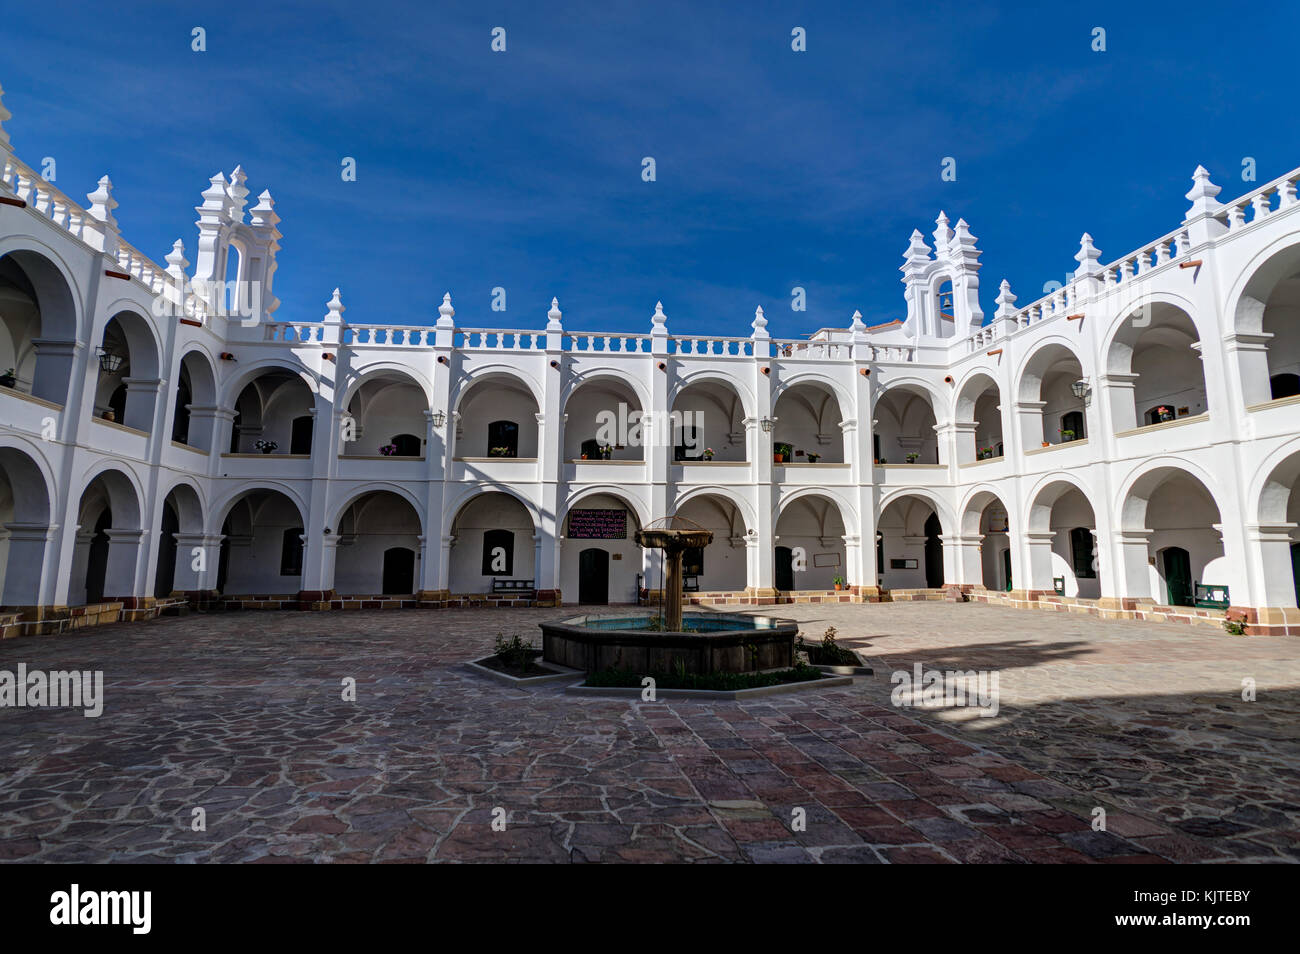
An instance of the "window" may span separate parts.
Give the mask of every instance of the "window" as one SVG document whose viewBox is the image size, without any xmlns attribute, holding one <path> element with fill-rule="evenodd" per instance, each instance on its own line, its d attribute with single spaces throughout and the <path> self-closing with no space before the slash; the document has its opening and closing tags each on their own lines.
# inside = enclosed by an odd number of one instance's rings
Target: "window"
<svg viewBox="0 0 1300 954">
<path fill-rule="evenodd" d="M 422 443 L 420 438 L 410 434 L 400 434 L 392 437 L 391 442 L 396 448 L 395 456 L 422 457 Z"/>
<path fill-rule="evenodd" d="M 507 530 L 494 529 L 486 531 L 483 538 L 482 576 L 502 576 L 509 577 L 513 572 L 513 549 L 514 533 Z"/>
<path fill-rule="evenodd" d="M 519 428 L 517 422 L 501 420 L 492 422 L 488 425 L 488 456 L 514 458 L 518 457 L 519 443 Z"/>
<path fill-rule="evenodd" d="M 1085 435 L 1084 426 L 1084 417 L 1081 411 L 1071 411 L 1061 417 L 1061 438 L 1063 442 L 1083 439 Z"/>
<path fill-rule="evenodd" d="M 1077 527 L 1070 530 L 1070 541 L 1073 567 L 1076 578 L 1096 578 L 1096 573 L 1093 567 L 1093 534 L 1089 528 Z"/>
<path fill-rule="evenodd" d="M 704 548 L 688 548 L 683 552 L 682 565 L 682 576 L 698 576 L 703 574 L 704 568 Z"/>
<path fill-rule="evenodd" d="M 302 571 L 303 551 L 303 528 L 299 527 L 285 529 L 282 539 L 281 565 L 280 576 L 293 576 L 300 575 Z"/>
<path fill-rule="evenodd" d="M 313 418 L 308 415 L 295 418 L 292 423 L 290 447 L 290 454 L 301 455 L 310 455 L 312 451 L 313 423 Z"/>
</svg>

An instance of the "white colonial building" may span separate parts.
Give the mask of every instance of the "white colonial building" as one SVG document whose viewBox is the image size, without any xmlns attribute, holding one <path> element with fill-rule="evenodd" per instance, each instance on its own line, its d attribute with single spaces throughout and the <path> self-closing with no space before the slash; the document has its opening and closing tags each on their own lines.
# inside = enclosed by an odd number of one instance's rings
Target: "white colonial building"
<svg viewBox="0 0 1300 954">
<path fill-rule="evenodd" d="M 1186 217 L 1165 235 L 1108 264 L 1085 234 L 1068 284 L 1023 308 L 1003 281 L 991 321 L 980 311 L 977 242 L 964 221 L 940 217 L 930 243 L 915 231 L 903 259 L 906 318 L 870 328 L 861 320 L 796 341 L 771 338 L 761 309 L 744 337 L 676 335 L 659 305 L 641 335 L 569 331 L 556 302 L 533 331 L 464 327 L 446 296 L 432 325 L 349 324 L 337 289 L 319 323 L 278 323 L 273 283 L 280 232 L 269 191 L 250 206 L 243 170 L 213 176 L 201 199 L 193 269 L 179 240 L 161 266 L 119 236 L 108 177 L 79 205 L 15 156 L 0 129 L 0 392 L 0 566 L 7 633 L 52 631 L 105 619 L 143 617 L 188 601 L 310 608 L 510 602 L 631 602 L 658 586 L 660 566 L 630 538 L 636 526 L 675 513 L 715 531 L 712 545 L 687 557 L 693 599 L 718 603 L 966 597 L 1113 616 L 1220 620 L 1229 601 L 1256 632 L 1300 633 L 1296 575 L 1300 514 L 1300 169 L 1224 205 L 1204 168 L 1195 170 Z"/>
</svg>

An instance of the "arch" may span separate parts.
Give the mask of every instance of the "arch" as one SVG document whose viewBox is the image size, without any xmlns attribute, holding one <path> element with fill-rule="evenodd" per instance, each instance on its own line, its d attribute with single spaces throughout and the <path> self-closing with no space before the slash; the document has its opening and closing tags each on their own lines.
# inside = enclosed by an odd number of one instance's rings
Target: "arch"
<svg viewBox="0 0 1300 954">
<path fill-rule="evenodd" d="M 1169 477 L 1179 473 L 1184 473 L 1202 485 L 1221 516 L 1225 512 L 1216 482 L 1208 472 L 1193 462 L 1178 458 L 1163 456 L 1146 460 L 1135 466 L 1120 483 L 1121 488 L 1112 512 L 1119 516 L 1119 528 L 1125 530 L 1142 530 L 1146 511 L 1146 502 L 1151 492 Z M 1226 512 L 1231 513 L 1231 507 Z"/>
<path fill-rule="evenodd" d="M 1032 532 L 1041 532 L 1049 529 L 1052 506 L 1065 494 L 1072 490 L 1078 491 L 1088 503 L 1095 515 L 1097 509 L 1091 489 L 1075 475 L 1058 471 L 1039 478 L 1026 498 L 1029 502 L 1027 510 L 1026 529 Z"/>
<path fill-rule="evenodd" d="M 705 384 L 716 384 L 735 393 L 741 404 L 743 418 L 751 418 L 755 416 L 756 401 L 752 392 L 745 382 L 736 377 L 729 377 L 726 373 L 707 367 L 693 369 L 689 368 L 678 371 L 668 390 L 667 401 L 669 409 L 673 408 L 680 394 L 689 388 Z"/>
<path fill-rule="evenodd" d="M 476 372 L 470 384 L 460 388 L 453 398 L 453 458 L 460 459 L 503 455 L 522 459 L 536 459 L 541 451 L 541 415 L 543 406 L 526 377 L 505 370 Z M 494 426 L 503 422 L 513 423 L 515 428 L 506 443 L 495 442 Z M 494 451 L 494 447 L 508 447 L 506 452 Z"/>
<path fill-rule="evenodd" d="M 610 446 L 610 460 L 644 460 L 646 403 L 643 388 L 635 379 L 619 377 L 611 372 L 601 371 L 587 374 L 575 386 L 572 381 L 561 397 L 561 419 L 563 426 L 562 457 L 568 460 L 577 460 L 590 453 L 590 459 L 596 459 L 602 446 Z"/>
<path fill-rule="evenodd" d="M 903 462 L 913 453 L 922 464 L 945 463 L 946 448 L 938 440 L 939 409 L 949 407 L 947 398 L 941 400 L 937 391 L 921 378 L 908 377 L 889 381 L 876 393 L 873 405 L 873 458 L 881 464 Z"/>
<path fill-rule="evenodd" d="M 634 376 L 619 373 L 617 370 L 605 367 L 575 370 L 562 385 L 560 396 L 560 405 L 562 410 L 567 409 L 568 402 L 575 392 L 586 386 L 606 382 L 616 384 L 630 389 L 635 396 L 640 409 L 645 410 L 653 403 L 651 394 L 643 382 Z"/>
<path fill-rule="evenodd" d="M 956 519 L 947 503 L 939 496 L 928 488 L 913 487 L 903 487 L 891 490 L 882 495 L 878 504 L 878 514 L 883 514 L 889 506 L 908 496 L 916 497 L 928 503 L 938 516 L 941 522 L 945 535 L 954 533 L 957 523 Z"/>
<path fill-rule="evenodd" d="M 1013 531 L 1018 530 L 1017 519 L 1001 494 L 986 484 L 968 494 L 962 507 L 960 527 L 962 547 L 959 552 L 962 565 L 960 569 L 962 582 L 970 584 L 977 581 L 990 590 L 1010 590 L 1015 582 L 1018 560 L 1013 553 Z M 996 526 L 995 507 L 1001 510 L 1005 518 L 1001 526 Z M 978 541 L 977 546 L 971 546 L 972 541 Z"/>
<path fill-rule="evenodd" d="M 234 489 L 218 500 L 209 511 L 212 518 L 209 528 L 211 533 L 219 533 L 236 505 L 249 496 L 258 492 L 278 494 L 288 499 L 296 509 L 302 525 L 306 527 L 307 506 L 294 487 L 287 483 L 276 481 L 260 481 L 254 484 Z"/>
<path fill-rule="evenodd" d="M 542 530 L 537 521 L 535 509 L 519 495 L 502 488 L 471 488 L 471 494 L 457 505 L 448 524 L 447 578 L 450 591 L 457 594 L 482 594 L 492 591 L 495 579 L 532 580 L 534 588 L 550 588 L 550 583 L 536 580 L 538 549 L 542 541 Z"/>
<path fill-rule="evenodd" d="M 978 536 L 981 532 L 980 526 L 984 512 L 994 502 L 1000 504 L 1011 522 L 1015 523 L 1015 516 L 1007 505 L 1003 494 L 991 485 L 981 484 L 969 491 L 959 511 L 961 515 L 958 525 L 961 536 L 965 537 Z"/>
<path fill-rule="evenodd" d="M 334 518 L 330 526 L 337 528 L 342 526 L 345 514 L 356 504 L 365 498 L 374 494 L 389 493 L 399 497 L 411 506 L 419 521 L 422 533 L 426 522 L 423 502 L 403 484 L 389 481 L 367 483 L 350 491 L 343 504 L 334 508 Z"/>
<path fill-rule="evenodd" d="M 0 537 L 0 606 L 34 606 L 46 602 L 42 597 L 45 575 L 45 564 L 50 549 L 50 520 L 55 489 L 50 475 L 39 460 L 25 449 L 7 442 L 0 446 L 0 528 L 5 531 Z"/>
<path fill-rule="evenodd" d="M 516 366 L 502 363 L 491 363 L 477 366 L 467 372 L 463 372 L 456 380 L 449 396 L 450 413 L 459 413 L 465 396 L 479 385 L 495 380 L 508 379 L 518 384 L 531 395 L 535 404 L 539 410 L 545 405 L 544 389 L 534 377 Z"/>
<path fill-rule="evenodd" d="M 424 527 L 422 509 L 412 497 L 396 484 L 361 487 L 339 511 L 333 525 L 338 531 L 333 586 L 339 593 L 366 595 L 413 595 L 418 589 L 415 565 L 421 552 Z"/>
<path fill-rule="evenodd" d="M 399 447 L 398 456 L 425 457 L 425 436 L 429 431 L 429 418 L 432 410 L 429 387 L 422 379 L 399 368 L 389 367 L 386 362 L 384 367 L 372 367 L 363 374 L 351 376 L 344 392 L 344 399 L 336 405 L 355 422 L 355 439 L 343 442 L 339 452 L 345 456 L 373 456 L 385 453 L 383 448 L 393 444 L 412 446 Z"/>
<path fill-rule="evenodd" d="M 0 245 L 0 370 L 14 368 L 15 388 L 28 391 L 34 396 L 62 406 L 67 400 L 68 388 L 75 371 L 74 343 L 78 338 L 83 319 L 80 293 L 71 270 L 51 249 L 27 237 L 6 237 Z"/>
<path fill-rule="evenodd" d="M 448 525 L 452 527 L 460 513 L 475 497 L 488 493 L 500 493 L 512 497 L 524 507 L 531 518 L 535 532 L 542 530 L 542 516 L 538 506 L 511 486 L 495 482 L 469 485 L 462 488 L 457 496 L 448 501 L 445 511 L 452 515 Z"/>
<path fill-rule="evenodd" d="M 380 381 L 405 381 L 422 392 L 424 396 L 424 410 L 433 410 L 435 391 L 431 382 L 413 366 L 393 361 L 375 361 L 356 368 L 349 368 L 343 381 L 335 383 L 336 393 L 342 393 L 342 400 L 337 402 L 338 407 L 347 408 L 360 389 L 368 383 Z"/>
<path fill-rule="evenodd" d="M 40 455 L 22 441 L 6 436 L 0 439 L 0 469 L 8 483 L 12 508 L 11 522 L 47 526 L 50 522 L 53 502 L 56 498 L 57 488 L 52 472 Z"/>
<path fill-rule="evenodd" d="M 842 463 L 845 459 L 845 439 L 842 424 L 846 418 L 839 388 L 830 384 L 820 376 L 799 375 L 800 380 L 788 382 L 773 394 L 773 417 L 776 422 L 773 437 L 792 444 L 797 458 L 806 447 L 807 453 L 826 458 L 828 463 Z M 810 398 L 812 394 L 818 395 L 818 400 Z"/>
<path fill-rule="evenodd" d="M 952 411 L 952 421 L 973 421 L 977 401 L 990 387 L 997 391 L 1000 404 L 1001 398 L 1001 386 L 990 370 L 977 368 L 967 374 L 954 389 L 954 403 Z M 984 382 L 977 392 L 971 390 Z"/>
<path fill-rule="evenodd" d="M 1224 330 L 1225 335 L 1247 346 L 1236 352 L 1243 401 L 1248 407 L 1300 393 L 1300 241 L 1292 234 L 1272 243 L 1256 255 L 1240 273 L 1225 300 L 1224 315 L 1229 316 L 1232 325 Z"/>
<path fill-rule="evenodd" d="M 702 460 L 709 449 L 714 449 L 716 459 L 723 461 L 743 461 L 749 458 L 750 436 L 746 422 L 754 418 L 750 409 L 755 405 L 743 383 L 708 369 L 690 373 L 674 383 L 668 396 L 669 418 L 663 429 L 655 427 L 653 439 L 673 447 L 675 461 Z"/>
<path fill-rule="evenodd" d="M 854 533 L 856 528 L 861 526 L 860 520 L 856 506 L 851 501 L 830 488 L 818 487 L 804 487 L 783 490 L 779 498 L 775 503 L 773 513 L 774 522 L 788 505 L 804 497 L 811 496 L 820 496 L 832 501 L 838 507 L 847 532 Z"/>
<path fill-rule="evenodd" d="M 735 497 L 716 488 L 711 492 L 691 492 L 678 499 L 673 512 L 713 532 L 713 541 L 704 547 L 686 551 L 683 560 L 684 585 L 700 591 L 739 591 L 754 583 L 753 574 L 757 567 L 751 565 L 751 554 L 758 552 L 752 544 L 757 540 L 749 520 L 748 507 L 742 507 Z"/>
<path fill-rule="evenodd" d="M 815 370 L 801 368 L 790 373 L 783 371 L 772 392 L 773 407 L 786 391 L 805 385 L 819 385 L 830 391 L 839 406 L 842 419 L 848 419 L 852 416 L 849 412 L 855 409 L 855 399 L 853 393 L 844 387 L 838 379 L 831 375 Z"/>
<path fill-rule="evenodd" d="M 1204 341 L 1213 338 L 1213 328 L 1206 329 L 1198 319 L 1199 309 L 1193 301 L 1184 296 L 1166 291 L 1151 291 L 1144 289 L 1129 294 L 1121 301 L 1100 340 L 1105 343 L 1100 353 L 1105 357 L 1106 370 L 1122 371 L 1123 368 L 1112 366 L 1109 357 L 1115 342 L 1125 340 L 1126 335 L 1135 338 L 1152 326 L 1161 315 L 1179 312 L 1185 315 L 1195 330 L 1197 340 Z"/>
<path fill-rule="evenodd" d="M 230 453 L 253 453 L 259 441 L 272 441 L 280 453 L 307 453 L 303 449 L 293 450 L 302 432 L 297 420 L 306 416 L 311 423 L 306 432 L 313 438 L 317 420 L 310 415 L 314 410 L 319 420 L 328 420 L 327 408 L 318 389 L 310 377 L 286 362 L 261 363 L 255 368 L 240 374 L 235 380 L 239 386 L 237 391 L 227 391 L 230 403 L 222 405 L 235 411 L 235 418 L 231 425 L 229 448 Z M 305 400 L 300 386 L 306 389 Z"/>
<path fill-rule="evenodd" d="M 721 485 L 700 485 L 678 495 L 674 505 L 674 512 L 679 512 L 684 505 L 697 498 L 708 496 L 713 496 L 726 500 L 734 506 L 741 517 L 747 534 L 756 527 L 756 516 L 749 500 L 731 488 Z"/>
<path fill-rule="evenodd" d="M 923 489 L 901 488 L 881 499 L 875 524 L 878 559 L 877 584 L 894 589 L 936 588 L 949 580 L 954 568 L 944 565 L 949 562 L 944 553 L 943 541 L 956 539 L 954 520 L 946 505 L 935 495 Z"/>
<path fill-rule="evenodd" d="M 908 390 L 912 393 L 922 392 L 936 417 L 939 408 L 948 406 L 949 402 L 944 394 L 930 381 L 919 376 L 907 374 L 901 377 L 893 377 L 881 382 L 880 386 L 875 393 L 875 400 L 876 404 L 894 392 Z"/>
<path fill-rule="evenodd" d="M 108 506 L 113 512 L 113 528 L 118 529 L 142 529 L 142 502 L 145 496 L 143 489 L 136 475 L 110 460 L 101 460 L 92 465 L 83 476 L 77 498 L 81 501 L 97 481 L 102 483 Z"/>
<path fill-rule="evenodd" d="M 1251 482 L 1248 501 L 1254 501 L 1253 514 L 1260 525 L 1275 526 L 1287 523 L 1293 489 L 1300 478 L 1300 437 L 1287 442 L 1268 455 L 1256 470 Z"/>
<path fill-rule="evenodd" d="M 855 525 L 848 521 L 843 501 L 813 488 L 811 492 L 800 493 L 786 497 L 778 508 L 773 521 L 775 552 L 775 585 L 778 590 L 829 590 L 838 578 L 841 582 L 856 583 L 855 572 L 850 570 L 847 537 L 854 532 Z"/>
<path fill-rule="evenodd" d="M 1083 375 L 1089 374 L 1089 367 L 1070 340 L 1054 335 L 1036 342 L 1032 349 L 1022 358 L 1014 391 L 1017 401 L 1040 401 L 1043 376 L 1057 363 L 1068 358 L 1078 364 Z"/>
<path fill-rule="evenodd" d="M 163 489 L 160 498 L 164 501 L 174 497 L 177 505 L 177 514 L 180 519 L 180 532 L 198 534 L 203 532 L 206 525 L 206 512 L 204 495 L 197 482 L 190 476 L 179 476 Z"/>
<path fill-rule="evenodd" d="M 320 397 L 320 387 L 319 380 L 313 372 L 300 362 L 277 356 L 256 361 L 242 368 L 233 376 L 225 382 L 220 391 L 221 407 L 233 408 L 246 387 L 268 370 L 280 370 L 299 377 L 307 387 L 314 399 Z"/>
</svg>

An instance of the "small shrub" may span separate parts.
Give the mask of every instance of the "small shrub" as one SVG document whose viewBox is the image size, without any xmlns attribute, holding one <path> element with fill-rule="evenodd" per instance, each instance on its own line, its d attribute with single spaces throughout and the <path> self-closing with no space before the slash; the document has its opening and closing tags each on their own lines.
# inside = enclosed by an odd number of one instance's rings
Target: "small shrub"
<svg viewBox="0 0 1300 954">
<path fill-rule="evenodd" d="M 496 638 L 495 649 L 495 655 L 506 667 L 513 669 L 526 669 L 536 652 L 531 640 L 525 642 L 517 633 L 508 640 L 500 632 Z"/>
<path fill-rule="evenodd" d="M 1229 634 L 1238 636 L 1245 635 L 1245 621 L 1228 618 L 1223 621 L 1224 630 Z"/>
</svg>

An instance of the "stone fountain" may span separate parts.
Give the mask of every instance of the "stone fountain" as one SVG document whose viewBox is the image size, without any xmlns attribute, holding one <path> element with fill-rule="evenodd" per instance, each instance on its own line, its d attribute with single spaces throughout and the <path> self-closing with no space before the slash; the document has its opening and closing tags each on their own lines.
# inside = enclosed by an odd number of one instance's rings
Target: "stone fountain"
<svg viewBox="0 0 1300 954">
<path fill-rule="evenodd" d="M 682 614 L 682 557 L 687 549 L 708 546 L 714 534 L 682 517 L 672 516 L 652 522 L 634 534 L 640 547 L 660 549 L 664 552 L 663 612 L 630 616 L 582 616 L 556 623 L 539 623 L 543 633 L 543 657 L 546 661 L 586 671 L 620 670 L 642 672 L 734 673 L 786 668 L 794 664 L 793 644 L 799 628 L 795 621 L 735 614 L 704 612 Z"/>
</svg>

